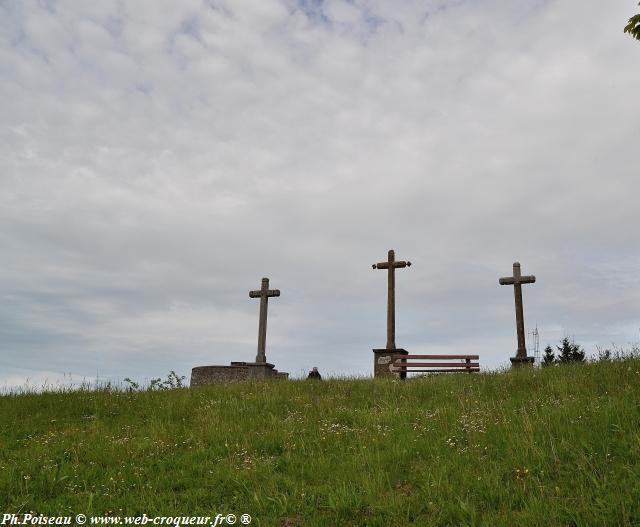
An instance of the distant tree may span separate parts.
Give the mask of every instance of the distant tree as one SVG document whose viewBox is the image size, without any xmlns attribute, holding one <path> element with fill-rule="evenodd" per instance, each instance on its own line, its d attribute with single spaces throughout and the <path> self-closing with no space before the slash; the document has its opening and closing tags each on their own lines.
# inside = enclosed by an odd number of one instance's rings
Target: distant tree
<svg viewBox="0 0 640 527">
<path fill-rule="evenodd" d="M 628 24 L 625 27 L 623 32 L 628 33 L 635 39 L 640 40 L 640 14 L 632 16 L 629 20 Z"/>
<path fill-rule="evenodd" d="M 123 380 L 128 384 L 127 389 L 127 391 L 135 391 L 140 389 L 140 385 L 136 382 L 132 380 L 128 377 L 127 377 Z"/>
<path fill-rule="evenodd" d="M 563 364 L 577 362 L 585 362 L 585 353 L 579 345 L 571 342 L 566 336 L 561 342 L 561 345 L 556 347 L 559 352 L 558 358 L 558 362 Z"/>
<path fill-rule="evenodd" d="M 544 354 L 542 364 L 541 362 L 542 367 L 545 367 L 553 365 L 556 361 L 555 359 L 555 355 L 551 346 L 549 344 L 544 350 Z"/>
<path fill-rule="evenodd" d="M 612 360 L 612 354 L 610 349 L 604 349 L 599 346 L 596 347 L 597 351 L 597 356 L 595 360 L 597 362 L 608 362 Z"/>
<path fill-rule="evenodd" d="M 585 363 L 586 361 L 586 354 L 584 350 L 578 345 L 576 344 L 572 344 L 573 351 L 572 354 L 573 362 Z"/>
<path fill-rule="evenodd" d="M 175 389 L 184 387 L 185 376 L 178 376 L 175 371 L 171 370 L 164 381 L 160 378 L 152 378 L 149 383 L 146 389 L 149 391 Z M 139 391 L 143 389 L 139 384 L 128 377 L 123 380 L 127 385 L 127 391 Z"/>
<path fill-rule="evenodd" d="M 183 382 L 186 376 L 178 376 L 175 371 L 171 370 L 167 377 L 167 379 L 163 381 L 159 378 L 151 379 L 148 390 L 164 390 L 175 389 L 184 387 Z"/>
<path fill-rule="evenodd" d="M 612 347 L 604 349 L 599 346 L 596 347 L 597 351 L 597 355 L 594 360 L 597 361 L 620 361 L 640 359 L 640 344 L 631 344 L 631 347 L 626 349 L 621 346 L 617 346 L 612 343 Z"/>
</svg>

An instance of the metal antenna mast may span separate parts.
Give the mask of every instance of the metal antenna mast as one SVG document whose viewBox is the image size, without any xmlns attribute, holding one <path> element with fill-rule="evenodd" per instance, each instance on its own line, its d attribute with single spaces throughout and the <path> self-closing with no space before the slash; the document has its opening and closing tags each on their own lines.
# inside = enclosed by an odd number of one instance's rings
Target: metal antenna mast
<svg viewBox="0 0 640 527">
<path fill-rule="evenodd" d="M 533 345 L 532 345 L 534 353 L 534 363 L 539 365 L 540 361 L 539 336 L 538 327 L 537 329 L 537 323 L 535 329 L 528 334 L 532 336 Z"/>
</svg>

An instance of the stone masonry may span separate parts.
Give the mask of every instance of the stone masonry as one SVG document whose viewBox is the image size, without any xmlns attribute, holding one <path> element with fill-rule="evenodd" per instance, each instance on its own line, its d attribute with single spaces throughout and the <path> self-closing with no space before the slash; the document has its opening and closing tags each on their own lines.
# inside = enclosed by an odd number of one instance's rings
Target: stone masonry
<svg viewBox="0 0 640 527">
<path fill-rule="evenodd" d="M 204 366 L 194 367 L 192 370 L 190 387 L 213 384 L 248 381 L 255 380 L 264 380 L 287 379 L 289 374 L 274 369 L 274 365 L 269 363 L 241 362 L 231 362 L 230 366 L 220 365 Z"/>
</svg>

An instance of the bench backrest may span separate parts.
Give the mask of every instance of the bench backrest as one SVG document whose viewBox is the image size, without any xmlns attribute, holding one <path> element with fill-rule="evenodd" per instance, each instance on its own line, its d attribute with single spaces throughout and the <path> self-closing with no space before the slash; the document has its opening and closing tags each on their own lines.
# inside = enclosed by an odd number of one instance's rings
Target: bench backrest
<svg viewBox="0 0 640 527">
<path fill-rule="evenodd" d="M 480 372 L 479 355 L 395 355 L 390 365 L 391 372 L 415 372 L 419 373 L 436 372 Z"/>
</svg>

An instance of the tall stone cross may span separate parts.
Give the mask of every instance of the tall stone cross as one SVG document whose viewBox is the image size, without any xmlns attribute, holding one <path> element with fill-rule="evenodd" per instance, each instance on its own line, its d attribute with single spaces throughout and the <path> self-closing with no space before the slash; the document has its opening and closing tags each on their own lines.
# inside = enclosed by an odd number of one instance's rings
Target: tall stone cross
<svg viewBox="0 0 640 527">
<path fill-rule="evenodd" d="M 521 284 L 535 283 L 536 279 L 534 275 L 524 276 L 521 275 L 521 268 L 519 262 L 513 262 L 513 276 L 500 278 L 499 285 L 513 285 L 514 289 L 516 320 L 518 347 L 516 357 L 510 358 L 513 367 L 517 367 L 526 364 L 532 364 L 534 357 L 528 357 L 525 345 L 525 336 L 524 323 L 523 306 Z"/>
<path fill-rule="evenodd" d="M 261 289 L 252 291 L 249 292 L 249 298 L 260 298 L 259 332 L 258 337 L 258 346 L 257 350 L 256 363 L 266 363 L 266 355 L 265 351 L 266 341 L 267 317 L 268 299 L 270 297 L 280 297 L 280 290 L 275 289 L 270 291 L 269 286 L 269 278 L 262 278 Z"/>
<path fill-rule="evenodd" d="M 394 250 L 388 250 L 388 260 L 384 262 L 373 264 L 373 269 L 388 269 L 388 294 L 387 317 L 387 339 L 386 350 L 392 350 L 396 349 L 395 340 L 395 269 L 400 268 L 409 267 L 412 262 L 398 261 L 395 260 L 395 254 Z"/>
</svg>

